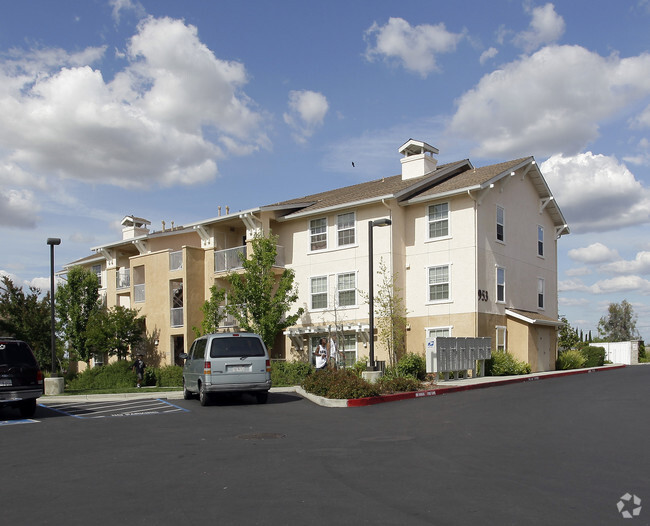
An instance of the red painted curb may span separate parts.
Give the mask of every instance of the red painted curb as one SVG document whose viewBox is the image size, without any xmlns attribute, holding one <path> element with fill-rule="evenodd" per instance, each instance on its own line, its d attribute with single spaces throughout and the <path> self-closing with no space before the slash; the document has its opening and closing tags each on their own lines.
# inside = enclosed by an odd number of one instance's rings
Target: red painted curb
<svg viewBox="0 0 650 526">
<path fill-rule="evenodd" d="M 511 384 L 582 374 L 618 369 L 626 367 L 626 365 L 614 365 L 593 368 L 559 372 L 548 374 L 509 378 L 505 380 L 497 380 L 490 382 L 464 385 L 460 386 L 440 387 L 434 389 L 422 391 L 398 393 L 371 397 L 347 400 L 347 407 L 363 407 L 383 403 L 402 400 L 435 396 L 450 393 Z"/>
</svg>

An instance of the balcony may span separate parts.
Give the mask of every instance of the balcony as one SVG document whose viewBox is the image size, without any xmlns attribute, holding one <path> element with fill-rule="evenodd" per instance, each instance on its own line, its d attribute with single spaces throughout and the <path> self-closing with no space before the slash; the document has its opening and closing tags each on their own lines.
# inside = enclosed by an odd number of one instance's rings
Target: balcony
<svg viewBox="0 0 650 526">
<path fill-rule="evenodd" d="M 138 303 L 139 302 L 144 302 L 145 300 L 145 284 L 135 284 L 134 287 L 134 302 Z"/>
<path fill-rule="evenodd" d="M 130 288 L 130 268 L 122 268 L 117 271 L 116 276 L 116 289 L 121 290 Z"/>
<path fill-rule="evenodd" d="M 216 251 L 214 255 L 214 261 L 215 273 L 226 272 L 243 268 L 242 262 L 247 256 L 247 246 L 241 246 L 234 248 Z M 277 252 L 274 264 L 274 266 L 283 268 L 285 265 L 285 251 L 283 246 L 277 246 Z"/>
<path fill-rule="evenodd" d="M 178 270 L 182 270 L 183 266 L 183 255 L 182 251 L 177 251 L 173 252 L 170 252 L 169 257 L 169 270 L 172 271 Z"/>
<path fill-rule="evenodd" d="M 224 307 L 219 307 L 219 313 L 224 316 L 221 320 L 219 324 L 219 328 L 229 328 L 237 326 L 237 322 L 235 318 L 231 315 L 227 314 Z"/>
<path fill-rule="evenodd" d="M 171 327 L 183 327 L 183 307 L 179 307 L 177 308 L 172 308 L 170 313 Z"/>
</svg>

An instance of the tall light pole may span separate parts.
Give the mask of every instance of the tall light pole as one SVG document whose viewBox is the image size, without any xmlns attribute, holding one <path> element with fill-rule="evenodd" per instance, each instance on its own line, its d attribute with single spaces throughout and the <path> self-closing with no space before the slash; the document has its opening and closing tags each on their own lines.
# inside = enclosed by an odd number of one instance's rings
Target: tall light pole
<svg viewBox="0 0 650 526">
<path fill-rule="evenodd" d="M 373 227 L 377 227 L 388 226 L 392 224 L 391 220 L 387 218 L 380 219 L 368 222 L 368 234 L 369 256 L 369 347 L 369 362 L 368 369 L 372 371 L 376 370 L 374 355 L 374 276 L 373 253 Z"/>
<path fill-rule="evenodd" d="M 60 245 L 62 239 L 58 238 L 48 238 L 47 243 L 50 247 L 50 266 L 51 268 L 50 285 L 51 320 L 51 357 L 52 363 L 51 370 L 53 377 L 56 373 L 56 364 L 55 341 L 55 319 L 54 276 L 54 245 Z"/>
</svg>

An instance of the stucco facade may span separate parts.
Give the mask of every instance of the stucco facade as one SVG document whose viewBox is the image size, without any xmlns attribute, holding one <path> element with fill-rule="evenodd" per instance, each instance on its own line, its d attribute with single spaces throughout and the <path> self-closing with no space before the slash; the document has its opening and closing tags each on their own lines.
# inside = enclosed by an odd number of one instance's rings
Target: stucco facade
<svg viewBox="0 0 650 526">
<path fill-rule="evenodd" d="M 435 148 L 418 141 L 410 141 L 401 147 L 403 169 L 400 175 L 219 216 L 174 229 L 148 231 L 148 221 L 127 216 L 122 241 L 93 248 L 96 255 L 73 263 L 101 269 L 106 304 L 132 306 L 146 316 L 147 333 L 154 335 L 162 362 L 175 363 L 179 354 L 189 348 L 202 318 L 200 307 L 210 294 L 211 285 L 225 286 L 225 277 L 238 266 L 237 252 L 250 250 L 250 241 L 257 233 L 278 235 L 278 270 L 287 267 L 294 271 L 299 300 L 295 306 L 306 310 L 299 322 L 279 336 L 271 354 L 276 359 L 306 358 L 318 337 L 336 334 L 349 362 L 367 356 L 370 336 L 367 298 L 369 278 L 369 222 L 390 218 L 390 226 L 372 228 L 375 294 L 378 286 L 380 262 L 395 276 L 407 311 L 407 350 L 423 354 L 427 337 L 435 335 L 492 337 L 494 349 L 508 349 L 537 371 L 553 369 L 557 350 L 557 240 L 570 231 L 533 158 L 525 158 L 476 169 L 468 160 L 437 166 Z M 388 359 L 375 333 L 375 354 L 379 361 Z M 232 320 L 224 320 L 224 330 L 232 329 Z M 129 274 L 128 288 L 119 278 Z"/>
</svg>

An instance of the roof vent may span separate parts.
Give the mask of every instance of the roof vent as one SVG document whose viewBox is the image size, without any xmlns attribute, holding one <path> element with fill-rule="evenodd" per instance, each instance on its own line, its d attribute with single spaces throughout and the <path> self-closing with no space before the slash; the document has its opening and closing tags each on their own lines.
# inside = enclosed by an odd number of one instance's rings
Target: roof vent
<svg viewBox="0 0 650 526">
<path fill-rule="evenodd" d="M 401 159 L 402 169 L 402 179 L 405 180 L 423 176 L 435 170 L 438 161 L 432 156 L 439 153 L 438 149 L 424 142 L 410 139 L 406 143 L 399 148 L 399 152 L 405 156 Z"/>
</svg>

